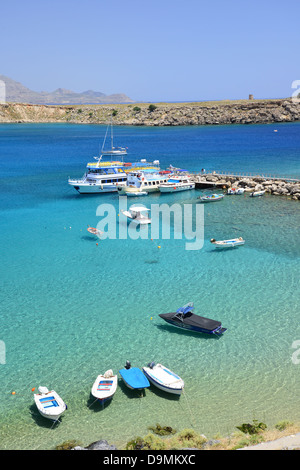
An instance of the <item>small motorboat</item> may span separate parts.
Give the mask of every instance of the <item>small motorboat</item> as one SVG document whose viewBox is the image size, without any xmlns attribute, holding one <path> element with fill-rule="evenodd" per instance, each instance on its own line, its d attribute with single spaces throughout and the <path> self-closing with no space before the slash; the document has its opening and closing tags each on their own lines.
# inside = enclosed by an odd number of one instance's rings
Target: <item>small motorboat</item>
<svg viewBox="0 0 300 470">
<path fill-rule="evenodd" d="M 148 192 L 144 191 L 129 192 L 129 191 L 125 193 L 126 196 L 133 197 L 144 196 L 148 195 Z"/>
<path fill-rule="evenodd" d="M 193 313 L 194 304 L 190 302 L 184 306 L 178 309 L 176 312 L 163 314 L 159 314 L 160 317 L 168 323 L 179 328 L 195 332 L 202 333 L 212 334 L 218 336 L 222 335 L 228 328 L 223 328 L 221 322 L 200 316 Z"/>
<path fill-rule="evenodd" d="M 118 381 L 117 375 L 114 375 L 112 370 L 108 370 L 103 374 L 99 374 L 94 383 L 91 391 L 92 395 L 102 403 L 104 403 L 112 398 L 117 389 Z"/>
<path fill-rule="evenodd" d="M 199 199 L 203 202 L 213 202 L 218 201 L 224 198 L 224 194 L 212 194 L 210 195 L 201 196 L 197 199 Z"/>
<path fill-rule="evenodd" d="M 229 188 L 227 192 L 228 195 L 239 195 L 244 193 L 245 191 L 245 189 L 243 188 L 237 188 L 231 187 L 233 188 Z"/>
<path fill-rule="evenodd" d="M 191 181 L 191 179 L 189 175 L 184 176 L 180 175 L 173 175 L 175 176 L 169 178 L 167 182 L 159 184 L 159 188 L 160 192 L 165 193 L 175 192 L 194 189 L 195 187 L 195 183 Z"/>
<path fill-rule="evenodd" d="M 237 238 L 228 240 L 216 241 L 213 237 L 210 241 L 211 243 L 215 245 L 216 248 L 230 248 L 240 246 L 245 244 L 245 240 L 241 237 Z"/>
<path fill-rule="evenodd" d="M 67 406 L 62 399 L 58 394 L 58 393 L 53 390 L 49 391 L 47 387 L 40 386 L 38 389 L 39 393 L 34 394 L 34 399 L 39 412 L 42 416 L 55 422 L 59 420 L 60 417 L 67 408 Z"/>
<path fill-rule="evenodd" d="M 150 385 L 149 381 L 142 371 L 139 368 L 135 367 L 131 367 L 131 363 L 127 360 L 124 368 L 119 370 L 119 372 L 126 386 L 132 390 L 143 390 L 148 387 L 150 387 Z"/>
<path fill-rule="evenodd" d="M 87 231 L 92 234 L 99 237 L 104 234 L 102 233 L 104 232 L 102 232 L 96 228 L 89 226 L 88 225 Z"/>
<path fill-rule="evenodd" d="M 128 211 L 122 210 L 121 211 L 125 216 L 131 219 L 135 222 L 139 224 L 147 224 L 151 223 L 151 219 L 142 213 L 146 211 L 151 211 L 143 206 L 131 206 L 129 210 Z"/>
<path fill-rule="evenodd" d="M 161 390 L 177 395 L 181 395 L 184 388 L 184 381 L 176 374 L 170 370 L 166 367 L 160 364 L 155 364 L 154 362 L 150 362 L 147 367 L 143 367 L 143 371 L 146 376 L 151 383 Z"/>
<path fill-rule="evenodd" d="M 264 190 L 260 191 L 255 191 L 249 194 L 250 197 L 259 197 L 264 195 L 266 191 Z"/>
</svg>

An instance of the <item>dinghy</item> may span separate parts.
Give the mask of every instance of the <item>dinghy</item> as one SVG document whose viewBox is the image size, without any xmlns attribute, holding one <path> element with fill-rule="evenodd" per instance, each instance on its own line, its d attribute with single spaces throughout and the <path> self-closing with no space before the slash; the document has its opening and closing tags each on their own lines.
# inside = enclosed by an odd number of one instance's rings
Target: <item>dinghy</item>
<svg viewBox="0 0 300 470">
<path fill-rule="evenodd" d="M 264 190 L 260 191 L 255 191 L 249 194 L 251 195 L 248 196 L 253 197 L 259 197 L 264 195 L 266 191 Z"/>
<path fill-rule="evenodd" d="M 116 391 L 118 382 L 117 375 L 114 375 L 112 370 L 108 370 L 103 374 L 98 375 L 94 383 L 91 391 L 92 395 L 102 403 L 104 403 L 112 398 Z"/>
<path fill-rule="evenodd" d="M 99 237 L 104 233 L 102 232 L 96 228 L 89 226 L 88 225 L 87 231 L 92 234 Z"/>
<path fill-rule="evenodd" d="M 143 371 L 146 376 L 151 383 L 161 390 L 167 392 L 178 395 L 182 395 L 181 394 L 184 388 L 184 381 L 176 374 L 161 364 L 155 364 L 154 362 L 150 362 L 147 367 L 143 367 Z"/>
<path fill-rule="evenodd" d="M 233 239 L 217 241 L 213 238 L 210 240 L 212 244 L 214 244 L 216 248 L 230 248 L 240 246 L 245 244 L 245 240 L 241 237 Z"/>
<path fill-rule="evenodd" d="M 135 367 L 131 367 L 131 363 L 128 361 L 126 361 L 126 365 L 123 369 L 119 370 L 119 372 L 126 386 L 132 390 L 143 390 L 148 387 L 150 387 L 150 384 L 147 378 L 139 368 Z"/>
<path fill-rule="evenodd" d="M 150 211 L 150 209 L 148 209 L 142 206 L 131 206 L 129 210 L 128 211 L 124 210 L 120 211 L 127 217 L 133 221 L 138 224 L 149 224 L 151 223 L 151 219 L 147 217 L 148 216 L 143 214 L 144 211 Z"/>
<path fill-rule="evenodd" d="M 49 391 L 47 387 L 40 386 L 38 389 L 39 393 L 34 394 L 34 399 L 39 412 L 44 417 L 53 421 L 57 421 L 63 413 L 67 408 L 66 404 L 64 402 L 55 390 Z"/>
<path fill-rule="evenodd" d="M 213 202 L 218 201 L 222 199 L 223 199 L 224 195 L 222 194 L 210 194 L 212 195 L 200 196 L 199 199 L 203 202 Z"/>
<path fill-rule="evenodd" d="M 243 188 L 229 188 L 227 192 L 228 195 L 239 195 L 244 193 L 245 189 Z"/>
</svg>

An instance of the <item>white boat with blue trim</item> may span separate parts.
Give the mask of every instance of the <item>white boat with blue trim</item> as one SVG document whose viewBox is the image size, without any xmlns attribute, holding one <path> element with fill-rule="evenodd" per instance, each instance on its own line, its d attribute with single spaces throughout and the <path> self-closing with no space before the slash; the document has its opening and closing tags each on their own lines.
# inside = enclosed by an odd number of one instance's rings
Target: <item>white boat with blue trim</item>
<svg viewBox="0 0 300 470">
<path fill-rule="evenodd" d="M 182 395 L 181 394 L 184 388 L 184 381 L 176 374 L 166 367 L 161 364 L 156 364 L 153 362 L 147 365 L 149 366 L 143 367 L 143 371 L 146 376 L 150 382 L 159 389 L 166 392 L 178 395 Z"/>
<path fill-rule="evenodd" d="M 53 390 L 49 391 L 47 387 L 41 386 L 38 389 L 39 393 L 34 394 L 34 399 L 38 410 L 42 416 L 46 418 L 55 422 L 59 420 L 60 417 L 64 412 L 67 408 L 67 406 L 62 399 L 58 394 L 58 393 Z"/>
<path fill-rule="evenodd" d="M 191 181 L 191 179 L 189 175 L 188 175 L 177 174 L 170 177 L 167 182 L 164 182 L 159 185 L 159 189 L 161 193 L 172 193 L 181 191 L 190 190 L 195 188 L 195 183 Z"/>
<path fill-rule="evenodd" d="M 118 379 L 117 375 L 114 375 L 111 369 L 102 374 L 98 375 L 94 383 L 92 388 L 91 393 L 94 397 L 102 403 L 104 403 L 111 399 L 116 392 L 118 383 Z"/>
<path fill-rule="evenodd" d="M 224 240 L 218 241 L 213 238 L 210 240 L 213 245 L 217 248 L 219 248 L 223 249 L 237 247 L 245 244 L 245 240 L 241 237 L 232 239 L 226 240 Z"/>
</svg>

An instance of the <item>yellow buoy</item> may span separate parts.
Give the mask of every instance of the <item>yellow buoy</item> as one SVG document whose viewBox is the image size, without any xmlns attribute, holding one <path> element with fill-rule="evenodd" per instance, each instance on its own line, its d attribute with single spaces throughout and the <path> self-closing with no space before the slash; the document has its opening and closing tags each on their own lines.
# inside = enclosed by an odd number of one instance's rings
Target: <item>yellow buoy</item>
<svg viewBox="0 0 300 470">
<path fill-rule="evenodd" d="M 158 246 L 159 250 L 161 247 L 162 246 Z"/>
</svg>

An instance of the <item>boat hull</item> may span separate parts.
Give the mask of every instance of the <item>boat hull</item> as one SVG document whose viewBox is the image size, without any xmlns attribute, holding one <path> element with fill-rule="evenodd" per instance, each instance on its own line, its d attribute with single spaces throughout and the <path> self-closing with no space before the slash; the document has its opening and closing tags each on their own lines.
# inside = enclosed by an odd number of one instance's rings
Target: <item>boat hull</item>
<svg viewBox="0 0 300 470">
<path fill-rule="evenodd" d="M 173 193 L 188 190 L 194 189 L 195 188 L 195 184 L 192 183 L 184 186 L 169 185 L 171 186 L 160 186 L 159 189 L 161 193 Z"/>
<path fill-rule="evenodd" d="M 146 388 L 150 387 L 150 384 L 148 379 L 147 378 L 139 368 L 133 367 L 134 368 L 127 369 L 123 369 L 119 370 L 119 372 L 125 384 L 129 389 L 134 390 L 143 390 Z"/>
<path fill-rule="evenodd" d="M 91 393 L 100 403 L 104 403 L 112 399 L 114 394 L 115 394 L 117 387 L 117 375 L 109 376 L 111 377 L 106 377 L 103 375 L 99 375 L 93 385 Z"/>
<path fill-rule="evenodd" d="M 174 319 L 175 313 L 159 314 L 159 316 L 169 324 L 184 330 L 190 331 L 198 333 L 202 333 L 219 336 L 223 334 L 227 329 L 222 327 L 221 322 L 220 322 L 203 317 L 197 316 L 199 315 L 192 314 L 187 318 L 182 321 L 175 318 Z"/>
<path fill-rule="evenodd" d="M 55 422 L 58 421 L 61 416 L 67 408 L 66 404 L 63 401 L 59 395 L 55 391 L 51 391 L 45 394 L 35 394 L 34 399 L 38 410 L 41 415 L 45 418 Z"/>
<path fill-rule="evenodd" d="M 153 368 L 147 367 L 143 367 L 143 371 L 150 383 L 151 383 L 159 389 L 165 392 L 173 394 L 180 396 L 184 388 L 184 383 L 182 379 L 171 371 L 163 366 L 159 364 Z M 171 383 L 167 383 L 164 381 L 168 378 L 168 374 L 172 378 Z M 161 370 L 158 369 L 161 368 Z"/>
<path fill-rule="evenodd" d="M 117 186 L 113 184 L 109 184 L 105 185 L 106 184 L 86 183 L 69 183 L 70 185 L 71 186 L 81 194 L 89 194 L 94 193 L 98 194 L 110 192 L 117 192 Z"/>
</svg>

